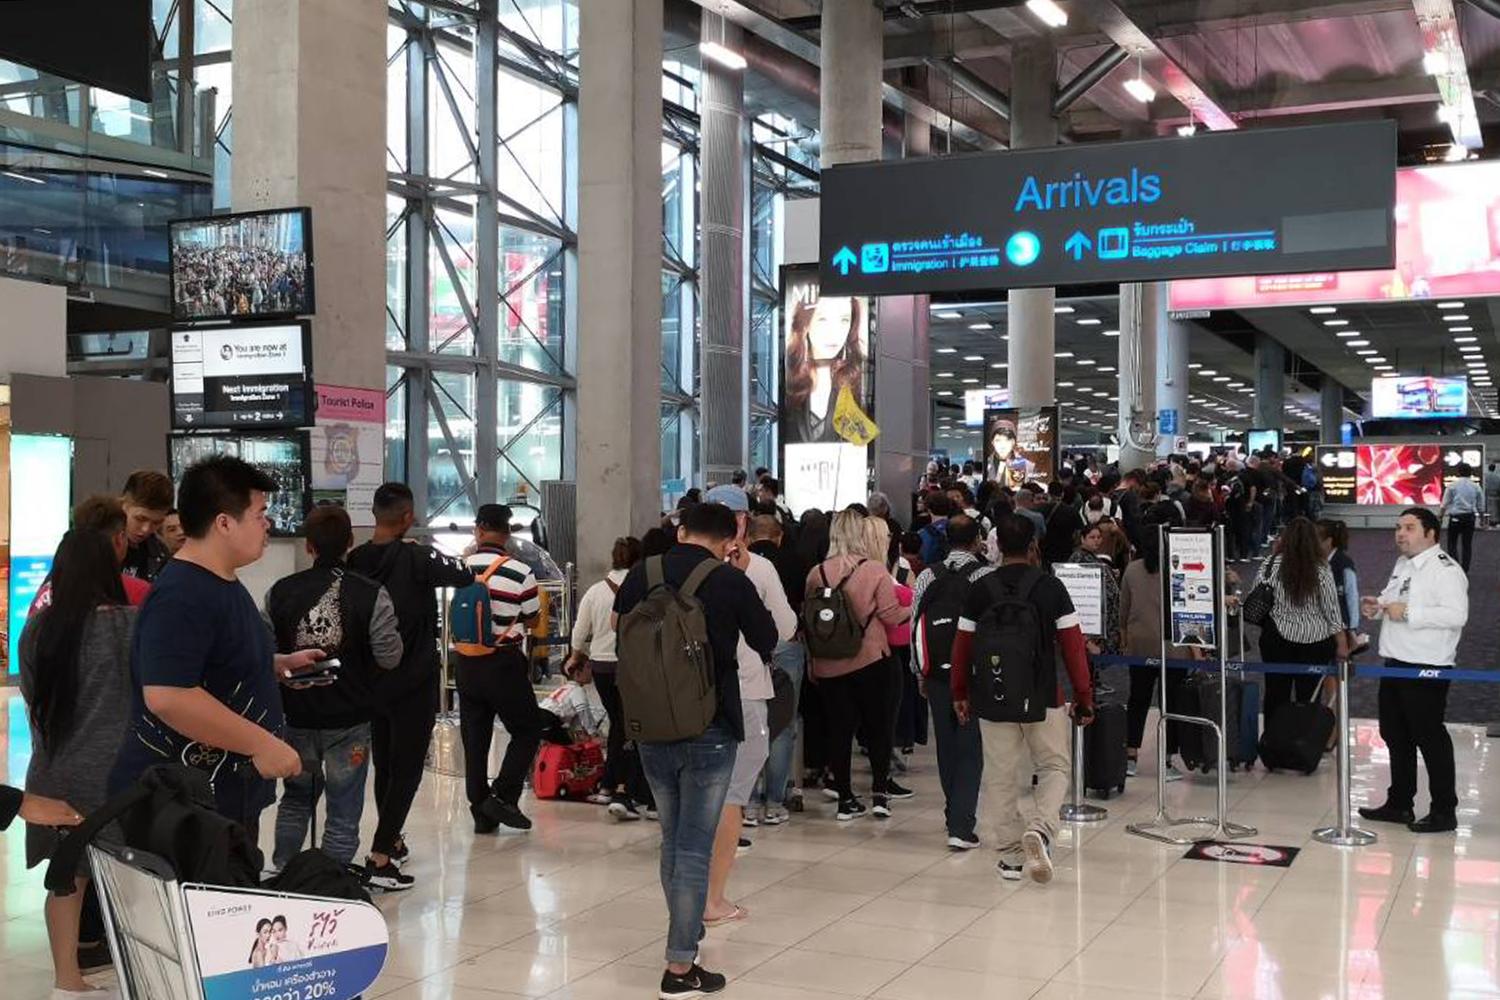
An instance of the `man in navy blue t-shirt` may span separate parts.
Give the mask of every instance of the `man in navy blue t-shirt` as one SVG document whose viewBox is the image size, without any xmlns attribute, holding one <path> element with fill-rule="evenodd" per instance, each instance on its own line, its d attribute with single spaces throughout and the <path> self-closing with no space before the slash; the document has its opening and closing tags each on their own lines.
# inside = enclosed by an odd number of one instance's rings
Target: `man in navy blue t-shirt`
<svg viewBox="0 0 1500 1000">
<path fill-rule="evenodd" d="M 260 559 L 267 541 L 266 495 L 279 487 L 273 478 L 237 458 L 216 455 L 187 469 L 179 489 L 178 506 L 187 541 L 156 579 L 138 618 L 132 651 L 132 673 L 135 686 L 132 721 L 109 782 L 114 791 L 130 786 L 151 765 L 170 761 L 188 764 L 210 774 L 219 812 L 256 832 L 259 813 L 274 800 L 274 781 L 300 773 L 298 753 L 281 739 L 284 723 L 278 680 L 311 667 L 324 653 L 313 649 L 277 656 L 272 635 L 236 571 Z"/>
</svg>

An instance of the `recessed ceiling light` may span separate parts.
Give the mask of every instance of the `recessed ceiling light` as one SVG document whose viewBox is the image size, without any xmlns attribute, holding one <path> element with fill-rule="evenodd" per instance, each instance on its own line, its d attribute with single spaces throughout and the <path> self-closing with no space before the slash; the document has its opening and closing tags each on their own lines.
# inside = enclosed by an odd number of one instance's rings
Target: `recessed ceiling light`
<svg viewBox="0 0 1500 1000">
<path fill-rule="evenodd" d="M 1482 353 L 1482 347 L 1475 345 L 1466 345 L 1458 346 L 1458 351 L 1465 354 Z"/>
<path fill-rule="evenodd" d="M 1198 373 L 1202 376 L 1213 376 L 1218 374 L 1217 370 L 1202 368 Z"/>
<path fill-rule="evenodd" d="M 994 329 L 993 324 L 987 322 L 979 322 L 969 324 L 968 329 L 975 331 L 985 331 Z"/>
<path fill-rule="evenodd" d="M 997 370 L 1001 369 L 1005 369 L 1008 367 L 1007 363 L 1001 363 L 997 362 L 995 363 L 991 363 L 989 367 Z"/>
<path fill-rule="evenodd" d="M 1323 324 L 1328 327 L 1341 327 L 1349 325 L 1349 321 L 1343 319 L 1323 320 Z"/>
<path fill-rule="evenodd" d="M 942 354 L 952 354 L 957 353 L 957 349 L 950 347 L 940 347 L 935 349 L 935 353 Z"/>
<path fill-rule="evenodd" d="M 1077 320 L 1077 324 L 1081 326 L 1097 326 L 1102 325 L 1102 320 L 1095 318 L 1085 318 Z"/>
<path fill-rule="evenodd" d="M 947 320 L 954 320 L 961 319 L 963 314 L 956 311 L 946 310 L 935 313 L 937 318 Z"/>
<path fill-rule="evenodd" d="M 1474 331 L 1474 327 L 1465 325 L 1466 326 L 1458 326 L 1450 327 L 1450 333 L 1469 333 Z"/>
<path fill-rule="evenodd" d="M 1120 337 L 1120 331 L 1112 329 L 1102 331 L 1102 335 L 1106 337 Z"/>
<path fill-rule="evenodd" d="M 977 384 L 980 380 L 977 378 L 965 378 L 961 380 L 965 384 Z"/>
<path fill-rule="evenodd" d="M 1336 313 L 1337 311 L 1336 307 L 1330 306 L 1318 306 L 1310 309 L 1309 312 L 1314 315 L 1324 315 Z"/>
<path fill-rule="evenodd" d="M 1453 338 L 1454 342 L 1458 344 L 1469 344 L 1477 342 L 1477 337 L 1471 336 L 1462 336 Z"/>
<path fill-rule="evenodd" d="M 1191 362 L 1187 365 L 1189 369 L 1199 369 L 1203 366 L 1201 363 Z"/>
<path fill-rule="evenodd" d="M 1096 365 L 1096 362 L 1086 358 L 1076 359 L 1076 364 L 1083 366 L 1092 366 Z"/>
<path fill-rule="evenodd" d="M 1336 332 L 1335 337 L 1347 339 L 1361 336 L 1361 332 L 1357 330 L 1343 330 Z"/>
<path fill-rule="evenodd" d="M 1099 366 L 1096 370 L 1102 373 L 1111 373 L 1116 371 L 1116 368 L 1113 366 Z"/>
<path fill-rule="evenodd" d="M 1071 314 L 1075 312 L 1074 306 L 1066 305 L 1058 305 L 1054 307 L 1054 314 Z"/>
<path fill-rule="evenodd" d="M 979 355 L 967 355 L 962 359 L 968 362 L 975 362 L 984 360 L 983 356 Z"/>
<path fill-rule="evenodd" d="M 1462 309 L 1466 304 L 1461 301 L 1449 301 L 1437 303 L 1437 308 L 1441 310 Z"/>
<path fill-rule="evenodd" d="M 1218 382 L 1227 382 L 1230 380 L 1230 376 L 1221 376 L 1213 377 L 1213 381 Z"/>
<path fill-rule="evenodd" d="M 1056 352 L 1055 355 L 1056 358 L 1071 358 L 1075 355 L 1071 352 Z"/>
<path fill-rule="evenodd" d="M 953 392 L 949 390 L 940 390 L 935 394 L 941 397 L 951 397 L 953 394 Z"/>
<path fill-rule="evenodd" d="M 1064 388 L 1073 387 L 1076 383 L 1069 381 L 1056 382 L 1056 386 L 1060 388 Z"/>
<path fill-rule="evenodd" d="M 1347 346 L 1354 347 L 1367 347 L 1369 344 L 1369 340 L 1357 339 L 1355 340 L 1350 340 Z"/>
<path fill-rule="evenodd" d="M 954 373 L 950 372 L 938 372 L 935 377 L 944 378 L 950 378 L 954 377 Z"/>
<path fill-rule="evenodd" d="M 1361 356 L 1374 356 L 1379 354 L 1378 349 L 1367 348 L 1358 351 L 1355 353 Z"/>
<path fill-rule="evenodd" d="M 1459 313 L 1449 313 L 1442 317 L 1445 322 L 1454 323 L 1465 322 L 1470 318 L 1467 314 Z"/>
</svg>

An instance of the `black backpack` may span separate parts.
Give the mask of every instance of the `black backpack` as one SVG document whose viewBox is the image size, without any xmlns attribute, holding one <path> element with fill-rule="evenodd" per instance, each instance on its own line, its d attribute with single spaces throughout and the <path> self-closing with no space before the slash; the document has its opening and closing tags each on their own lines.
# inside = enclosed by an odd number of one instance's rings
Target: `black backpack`
<svg viewBox="0 0 1500 1000">
<path fill-rule="evenodd" d="M 182 765 L 164 764 L 149 768 L 136 785 L 114 797 L 62 840 L 50 863 L 45 880 L 48 889 L 60 895 L 71 894 L 85 847 L 109 824 L 117 820 L 125 847 L 161 858 L 170 866 L 177 881 L 244 888 L 259 886 L 263 857 L 241 824 L 218 814 L 207 773 Z"/>
<path fill-rule="evenodd" d="M 990 722 L 1033 723 L 1043 721 L 1056 695 L 1047 682 L 1048 674 L 1055 676 L 1055 668 L 1047 656 L 1041 613 L 1030 597 L 1045 575 L 1039 568 L 1029 567 L 1015 582 L 1007 583 L 994 573 L 978 582 L 987 588 L 994 599 L 977 624 L 973 642 L 968 690 L 971 714 Z"/>
<path fill-rule="evenodd" d="M 933 578 L 924 591 L 915 613 L 921 643 L 922 661 L 928 674 L 950 670 L 952 646 L 957 632 L 957 624 L 976 574 L 987 567 L 980 563 L 956 569 L 942 563 L 933 567 Z"/>
<path fill-rule="evenodd" d="M 825 565 L 818 568 L 822 587 L 805 597 L 801 617 L 805 640 L 809 654 L 817 659 L 834 660 L 848 659 L 857 655 L 861 649 L 865 631 L 875 614 L 864 622 L 860 622 L 844 589 L 849 580 L 867 560 L 861 558 L 850 571 L 835 585 L 830 586 Z"/>
</svg>

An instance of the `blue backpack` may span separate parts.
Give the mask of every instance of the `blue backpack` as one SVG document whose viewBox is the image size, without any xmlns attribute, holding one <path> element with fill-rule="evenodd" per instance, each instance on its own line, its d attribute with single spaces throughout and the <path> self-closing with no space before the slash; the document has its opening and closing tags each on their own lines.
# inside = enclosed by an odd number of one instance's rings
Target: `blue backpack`
<svg viewBox="0 0 1500 1000">
<path fill-rule="evenodd" d="M 489 579 L 509 560 L 509 556 L 499 556 L 473 583 L 456 590 L 449 607 L 451 645 L 460 654 L 468 656 L 485 656 L 495 648 Z"/>
</svg>

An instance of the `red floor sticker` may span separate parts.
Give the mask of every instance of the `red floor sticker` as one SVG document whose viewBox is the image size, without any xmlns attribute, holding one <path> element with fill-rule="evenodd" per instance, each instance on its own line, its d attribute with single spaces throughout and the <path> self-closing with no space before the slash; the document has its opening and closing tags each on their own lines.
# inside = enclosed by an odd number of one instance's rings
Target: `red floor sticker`
<svg viewBox="0 0 1500 1000">
<path fill-rule="evenodd" d="M 1193 845 L 1183 857 L 1189 859 L 1267 867 L 1289 867 L 1300 851 L 1299 847 L 1206 841 Z"/>
</svg>

